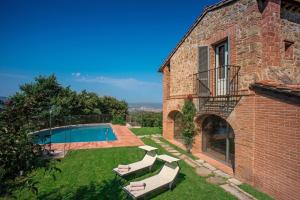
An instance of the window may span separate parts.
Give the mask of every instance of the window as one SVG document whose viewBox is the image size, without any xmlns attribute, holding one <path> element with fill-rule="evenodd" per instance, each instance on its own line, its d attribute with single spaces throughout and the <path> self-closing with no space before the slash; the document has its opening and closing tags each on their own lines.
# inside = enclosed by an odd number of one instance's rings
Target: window
<svg viewBox="0 0 300 200">
<path fill-rule="evenodd" d="M 285 58 L 288 59 L 293 59 L 293 46 L 294 42 L 286 40 L 284 40 L 285 54 Z"/>
</svg>

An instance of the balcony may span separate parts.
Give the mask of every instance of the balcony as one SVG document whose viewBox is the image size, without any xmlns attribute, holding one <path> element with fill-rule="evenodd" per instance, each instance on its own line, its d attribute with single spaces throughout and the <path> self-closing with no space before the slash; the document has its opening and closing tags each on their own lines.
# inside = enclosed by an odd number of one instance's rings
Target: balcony
<svg viewBox="0 0 300 200">
<path fill-rule="evenodd" d="M 239 100 L 241 96 L 239 93 L 239 75 L 240 67 L 231 65 L 225 65 L 220 67 L 211 69 L 206 71 L 202 71 L 198 73 L 194 74 L 194 93 L 199 99 L 199 105 L 198 110 L 200 114 L 209 113 L 216 114 L 221 116 L 227 118 L 234 108 Z"/>
</svg>

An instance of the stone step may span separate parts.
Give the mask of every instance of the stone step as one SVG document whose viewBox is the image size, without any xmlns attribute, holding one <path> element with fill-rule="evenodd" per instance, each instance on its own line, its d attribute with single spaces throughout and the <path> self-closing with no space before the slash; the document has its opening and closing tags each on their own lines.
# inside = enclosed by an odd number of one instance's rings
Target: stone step
<svg viewBox="0 0 300 200">
<path fill-rule="evenodd" d="M 230 184 L 226 184 L 219 186 L 221 187 L 226 191 L 230 193 L 236 197 L 240 200 L 256 200 L 256 198 L 255 198 L 251 195 L 245 192 L 236 186 L 236 187 Z"/>
<path fill-rule="evenodd" d="M 173 149 L 172 149 L 167 152 L 174 153 L 179 153 L 177 150 Z"/>
<path fill-rule="evenodd" d="M 222 177 L 226 179 L 229 179 L 230 177 L 230 175 L 220 170 L 217 170 L 213 172 L 218 176 Z"/>
<path fill-rule="evenodd" d="M 198 164 L 203 165 L 205 161 L 201 159 L 197 159 L 199 160 L 195 160 Z"/>
<path fill-rule="evenodd" d="M 229 180 L 228 178 L 228 183 L 230 183 L 238 186 L 242 184 L 242 182 L 234 178 L 230 178 Z"/>
<path fill-rule="evenodd" d="M 211 171 L 215 171 L 216 169 L 216 168 L 208 163 L 204 163 L 203 166 L 211 170 Z"/>
<path fill-rule="evenodd" d="M 186 163 L 192 167 L 194 168 L 197 167 L 197 164 L 187 157 L 184 159 L 185 163 Z"/>
<path fill-rule="evenodd" d="M 171 154 L 178 157 L 182 155 L 182 154 L 178 152 L 179 153 L 172 153 L 171 151 Z"/>
<path fill-rule="evenodd" d="M 221 185 L 226 183 L 226 181 L 223 177 L 217 176 L 213 176 L 208 178 L 205 180 L 209 183 L 217 185 Z"/>
<path fill-rule="evenodd" d="M 195 171 L 197 175 L 204 177 L 206 177 L 212 174 L 212 172 L 208 169 L 204 167 L 197 167 Z"/>
</svg>

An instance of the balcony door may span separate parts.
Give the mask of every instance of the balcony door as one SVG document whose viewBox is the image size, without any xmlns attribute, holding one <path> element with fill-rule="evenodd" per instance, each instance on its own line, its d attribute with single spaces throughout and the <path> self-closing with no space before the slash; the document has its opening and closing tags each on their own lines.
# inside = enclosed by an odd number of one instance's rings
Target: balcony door
<svg viewBox="0 0 300 200">
<path fill-rule="evenodd" d="M 216 70 L 216 94 L 219 95 L 225 95 L 227 94 L 228 84 L 228 42 L 226 41 L 219 44 L 215 47 L 215 52 L 216 52 L 215 56 Z"/>
</svg>

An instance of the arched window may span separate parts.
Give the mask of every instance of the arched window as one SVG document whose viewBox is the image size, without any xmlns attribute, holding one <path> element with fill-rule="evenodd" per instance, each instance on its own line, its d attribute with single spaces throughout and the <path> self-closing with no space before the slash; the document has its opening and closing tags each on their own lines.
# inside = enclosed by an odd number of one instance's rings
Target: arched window
<svg viewBox="0 0 300 200">
<path fill-rule="evenodd" d="M 173 135 L 174 140 L 179 141 L 177 142 L 183 143 L 182 134 L 183 127 L 182 120 L 182 113 L 178 111 L 174 111 L 170 112 L 168 116 L 170 121 L 171 121 L 172 125 L 171 125 L 172 127 Z"/>
<path fill-rule="evenodd" d="M 209 115 L 203 120 L 202 127 L 203 138 L 202 139 L 203 142 L 202 147 L 203 152 L 205 152 L 210 156 L 218 160 L 220 160 L 230 165 L 234 168 L 234 156 L 235 152 L 234 137 L 234 132 L 232 128 L 228 122 L 222 118 L 216 115 Z"/>
</svg>

